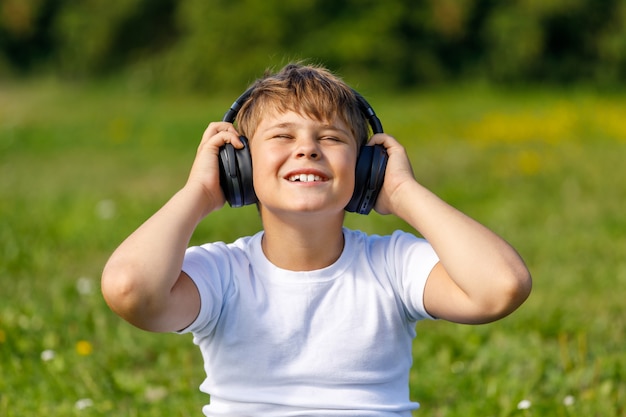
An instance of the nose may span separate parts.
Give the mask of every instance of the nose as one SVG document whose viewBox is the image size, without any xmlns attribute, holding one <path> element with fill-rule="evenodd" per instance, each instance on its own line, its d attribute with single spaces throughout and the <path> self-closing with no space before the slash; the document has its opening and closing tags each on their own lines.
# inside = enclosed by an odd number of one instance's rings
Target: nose
<svg viewBox="0 0 626 417">
<path fill-rule="evenodd" d="M 296 156 L 298 158 L 319 159 L 321 156 L 317 141 L 313 138 L 302 138 L 297 141 Z"/>
</svg>

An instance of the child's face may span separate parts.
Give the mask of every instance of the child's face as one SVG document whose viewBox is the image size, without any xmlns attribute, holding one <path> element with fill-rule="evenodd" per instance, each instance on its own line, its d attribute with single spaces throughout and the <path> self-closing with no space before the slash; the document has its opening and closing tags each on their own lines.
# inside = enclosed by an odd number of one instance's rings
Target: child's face
<svg viewBox="0 0 626 417">
<path fill-rule="evenodd" d="M 283 113 L 275 112 L 269 114 L 258 124 L 250 143 L 255 191 L 263 210 L 287 213 L 292 212 L 312 212 L 325 211 L 342 213 L 353 193 L 355 169 L 358 148 L 356 140 L 347 126 L 337 118 L 331 121 L 321 122 L 292 111 Z"/>
</svg>

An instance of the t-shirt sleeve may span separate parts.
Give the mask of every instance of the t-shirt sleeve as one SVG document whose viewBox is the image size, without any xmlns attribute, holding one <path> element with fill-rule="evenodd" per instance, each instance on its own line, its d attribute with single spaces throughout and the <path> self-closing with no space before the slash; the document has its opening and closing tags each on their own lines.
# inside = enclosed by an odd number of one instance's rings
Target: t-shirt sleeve
<svg viewBox="0 0 626 417">
<path fill-rule="evenodd" d="M 187 327 L 177 333 L 206 333 L 212 330 L 219 317 L 225 292 L 227 288 L 230 275 L 230 265 L 228 259 L 226 244 L 208 244 L 207 245 L 191 247 L 187 249 L 184 259 L 182 269 L 191 279 L 198 289 L 201 304 L 199 313 L 195 320 Z"/>
<path fill-rule="evenodd" d="M 436 319 L 426 311 L 424 304 L 424 291 L 427 280 L 432 270 L 439 261 L 439 258 L 430 244 L 426 240 L 402 231 L 397 231 L 392 234 L 389 248 L 392 257 L 395 270 L 393 275 L 406 312 L 411 320 L 416 321 L 420 319 Z"/>
</svg>

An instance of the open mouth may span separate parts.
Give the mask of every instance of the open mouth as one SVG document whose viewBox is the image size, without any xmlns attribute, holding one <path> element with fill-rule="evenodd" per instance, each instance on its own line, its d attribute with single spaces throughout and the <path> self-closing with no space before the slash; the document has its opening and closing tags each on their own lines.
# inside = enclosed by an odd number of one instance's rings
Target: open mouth
<svg viewBox="0 0 626 417">
<path fill-rule="evenodd" d="M 323 178 L 318 175 L 308 174 L 297 174 L 287 177 L 288 181 L 293 182 L 319 182 L 323 181 Z"/>
</svg>

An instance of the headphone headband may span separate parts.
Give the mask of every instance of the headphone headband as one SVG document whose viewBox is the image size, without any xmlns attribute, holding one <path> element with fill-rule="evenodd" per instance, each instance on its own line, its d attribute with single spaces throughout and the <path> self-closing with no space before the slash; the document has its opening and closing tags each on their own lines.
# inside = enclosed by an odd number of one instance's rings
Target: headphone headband
<svg viewBox="0 0 626 417">
<path fill-rule="evenodd" d="M 249 97 L 254 89 L 254 87 L 251 87 L 248 89 L 235 100 L 229 109 L 225 114 L 222 121 L 226 122 L 233 123 L 239 111 L 245 102 Z"/>
</svg>

